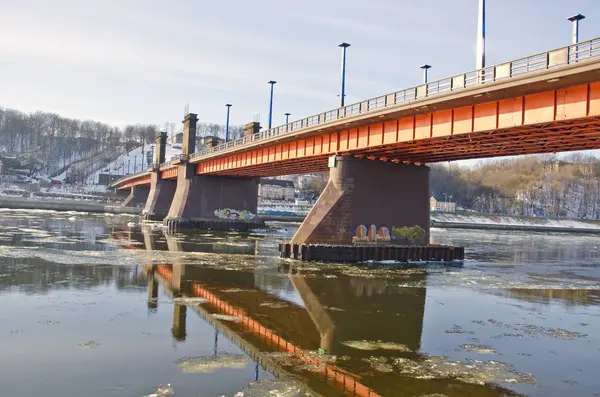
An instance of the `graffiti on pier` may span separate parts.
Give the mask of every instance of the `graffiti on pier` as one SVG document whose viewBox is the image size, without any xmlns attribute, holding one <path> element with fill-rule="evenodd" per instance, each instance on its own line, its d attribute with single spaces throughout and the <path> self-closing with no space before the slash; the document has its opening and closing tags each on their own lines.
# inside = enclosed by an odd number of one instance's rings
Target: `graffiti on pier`
<svg viewBox="0 0 600 397">
<path fill-rule="evenodd" d="M 427 232 L 421 227 L 417 225 L 410 227 L 405 226 L 401 227 L 392 227 L 392 233 L 389 228 L 384 226 L 378 228 L 376 225 L 372 224 L 368 227 L 362 224 L 356 227 L 352 239 L 352 243 L 369 243 L 392 242 L 395 244 L 425 244 L 426 242 Z"/>
<path fill-rule="evenodd" d="M 214 211 L 214 215 L 220 219 L 239 220 L 253 220 L 256 215 L 249 211 L 245 210 L 240 210 L 227 208 L 225 209 L 218 209 Z"/>
<path fill-rule="evenodd" d="M 361 242 L 377 242 L 382 241 L 387 242 L 391 240 L 390 232 L 388 228 L 384 226 L 377 228 L 377 226 L 372 224 L 368 228 L 363 224 L 357 226 L 355 230 L 355 234 L 352 239 L 352 243 Z"/>
</svg>

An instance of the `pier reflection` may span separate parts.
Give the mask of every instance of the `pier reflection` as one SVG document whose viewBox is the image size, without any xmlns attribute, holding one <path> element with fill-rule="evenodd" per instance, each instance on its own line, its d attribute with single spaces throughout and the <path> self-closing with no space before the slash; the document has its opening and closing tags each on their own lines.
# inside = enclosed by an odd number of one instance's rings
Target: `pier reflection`
<svg viewBox="0 0 600 397">
<path fill-rule="evenodd" d="M 184 341 L 188 332 L 186 328 L 187 308 L 192 309 L 215 328 L 215 354 L 219 334 L 223 334 L 249 354 L 263 369 L 280 376 L 297 375 L 313 390 L 324 395 L 386 396 L 443 393 L 448 396 L 461 396 L 467 394 L 481 396 L 514 395 L 512 392 L 494 385 L 477 385 L 449 377 L 432 380 L 395 372 L 376 362 L 393 362 L 397 359 L 418 362 L 426 359 L 420 352 L 426 301 L 426 273 L 416 272 L 405 275 L 404 284 L 420 286 L 398 288 L 387 279 L 350 276 L 334 270 L 313 276 L 308 265 L 283 260 L 277 269 L 232 270 L 175 262 L 143 266 L 149 281 L 149 300 L 156 301 L 155 281 L 159 280 L 166 294 L 174 298 L 172 333 L 175 340 Z M 182 252 L 198 247 L 175 236 L 166 235 L 168 250 Z M 160 238 L 160 234 L 145 232 L 145 241 Z M 157 246 L 150 241 L 149 248 Z"/>
</svg>

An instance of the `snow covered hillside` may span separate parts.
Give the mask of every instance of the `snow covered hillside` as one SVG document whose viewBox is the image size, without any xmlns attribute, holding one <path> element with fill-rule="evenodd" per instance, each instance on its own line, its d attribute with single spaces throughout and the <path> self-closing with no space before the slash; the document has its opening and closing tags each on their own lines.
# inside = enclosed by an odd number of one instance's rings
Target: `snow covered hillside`
<svg viewBox="0 0 600 397">
<path fill-rule="evenodd" d="M 130 175 L 148 168 L 148 157 L 154 159 L 155 144 L 141 146 L 133 149 L 128 153 L 125 153 L 121 155 L 114 161 L 108 165 L 98 169 L 89 174 L 86 179 L 86 184 L 89 185 L 97 184 L 100 173 L 116 175 Z M 181 147 L 176 148 L 170 145 L 167 145 L 166 150 L 166 158 L 167 162 L 171 157 L 181 154 Z M 64 179 L 65 175 L 61 173 L 61 177 Z"/>
</svg>

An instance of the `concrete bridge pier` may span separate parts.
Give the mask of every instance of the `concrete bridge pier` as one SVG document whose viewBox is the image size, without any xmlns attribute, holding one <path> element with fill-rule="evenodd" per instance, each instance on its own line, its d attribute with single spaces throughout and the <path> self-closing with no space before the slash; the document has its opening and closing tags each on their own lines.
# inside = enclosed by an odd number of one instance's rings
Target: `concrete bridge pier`
<svg viewBox="0 0 600 397">
<path fill-rule="evenodd" d="M 177 185 L 175 181 L 161 178 L 159 169 L 151 172 L 151 183 L 147 200 L 143 211 L 142 212 L 142 220 L 161 221 L 167 216 L 174 197 Z"/>
<path fill-rule="evenodd" d="M 291 240 L 291 244 L 333 244 L 346 245 L 356 243 L 372 244 L 390 242 L 393 227 L 419 226 L 425 230 L 426 236 L 425 243 L 429 242 L 430 207 L 429 168 L 425 166 L 410 165 L 349 157 L 338 156 L 330 158 L 330 174 L 328 184 L 309 214 Z"/>
<path fill-rule="evenodd" d="M 259 227 L 264 227 L 264 222 L 256 219 L 258 200 L 258 193 L 259 177 L 237 177 L 206 175 L 196 175 L 196 165 L 188 163 L 188 156 L 195 151 L 195 142 L 197 115 L 189 113 L 184 120 L 184 133 L 182 149 L 182 157 L 177 165 L 178 169 L 176 188 L 170 208 L 164 222 L 171 230 L 178 229 L 228 230 L 232 229 L 243 231 Z"/>
<path fill-rule="evenodd" d="M 167 215 L 175 193 L 176 187 L 176 182 L 171 180 L 161 178 L 160 164 L 164 163 L 166 159 L 166 150 L 167 132 L 159 132 L 156 137 L 156 146 L 154 163 L 151 171 L 151 181 L 149 195 L 144 209 L 142 212 L 142 218 L 145 220 L 163 220 Z"/>
<path fill-rule="evenodd" d="M 150 190 L 148 186 L 143 185 L 131 186 L 130 192 L 126 199 L 122 202 L 121 207 L 140 207 L 144 205 L 147 201 L 149 194 Z"/>
</svg>

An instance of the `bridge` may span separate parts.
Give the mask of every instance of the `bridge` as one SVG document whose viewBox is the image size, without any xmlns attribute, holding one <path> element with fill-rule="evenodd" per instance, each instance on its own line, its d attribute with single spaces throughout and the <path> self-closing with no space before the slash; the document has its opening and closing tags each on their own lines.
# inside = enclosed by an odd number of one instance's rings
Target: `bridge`
<svg viewBox="0 0 600 397">
<path fill-rule="evenodd" d="M 145 203 L 144 217 L 180 227 L 247 228 L 261 224 L 256 218 L 258 177 L 329 171 L 330 177 L 326 188 L 294 237 L 292 243 L 350 244 L 356 239 L 386 239 L 393 227 L 418 225 L 429 232 L 429 163 L 504 156 L 596 149 L 600 148 L 600 38 L 598 38 L 409 88 L 325 112 L 262 131 L 257 123 L 250 123 L 242 138 L 219 145 L 208 142 L 204 150 L 195 153 L 197 114 L 187 114 L 184 120 L 184 139 L 181 156 L 167 162 L 164 157 L 165 133 L 157 137 L 156 161 L 148 170 L 119 180 L 112 186 L 130 193 L 126 203 Z M 369 236 L 354 234 L 359 225 L 367 225 Z M 375 225 L 376 234 L 371 235 L 369 225 Z"/>
</svg>

